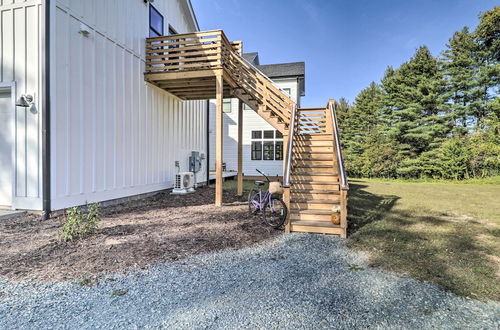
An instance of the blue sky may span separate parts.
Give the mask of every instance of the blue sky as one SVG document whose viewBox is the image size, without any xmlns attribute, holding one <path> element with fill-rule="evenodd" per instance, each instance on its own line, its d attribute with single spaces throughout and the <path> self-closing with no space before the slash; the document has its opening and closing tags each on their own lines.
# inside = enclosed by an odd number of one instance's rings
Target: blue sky
<svg viewBox="0 0 500 330">
<path fill-rule="evenodd" d="M 419 45 L 427 45 L 435 56 L 439 54 L 453 33 L 464 26 L 475 27 L 478 22 L 478 14 L 499 5 L 497 0 L 293 0 L 191 0 L 202 30 L 223 29 L 231 40 L 243 40 L 244 52 L 258 51 L 261 64 L 301 61 L 306 61 L 306 95 L 301 103 L 303 107 L 323 106 L 329 98 L 345 97 L 352 102 L 358 93 L 372 81 L 379 81 L 388 65 L 396 67 L 409 59 Z"/>
</svg>

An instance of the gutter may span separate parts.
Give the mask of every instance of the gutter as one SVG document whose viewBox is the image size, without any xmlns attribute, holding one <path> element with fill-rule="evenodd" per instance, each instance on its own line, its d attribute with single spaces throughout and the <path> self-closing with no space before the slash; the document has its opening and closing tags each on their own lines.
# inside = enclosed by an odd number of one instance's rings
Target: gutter
<svg viewBox="0 0 500 330">
<path fill-rule="evenodd" d="M 42 219 L 46 220 L 50 218 L 51 206 L 51 201 L 50 197 L 51 193 L 50 160 L 50 10 L 51 4 L 50 0 L 44 0 L 44 11 L 42 14 L 42 37 L 44 35 L 42 55 L 42 87 L 42 119 L 42 188 L 43 208 Z"/>
</svg>

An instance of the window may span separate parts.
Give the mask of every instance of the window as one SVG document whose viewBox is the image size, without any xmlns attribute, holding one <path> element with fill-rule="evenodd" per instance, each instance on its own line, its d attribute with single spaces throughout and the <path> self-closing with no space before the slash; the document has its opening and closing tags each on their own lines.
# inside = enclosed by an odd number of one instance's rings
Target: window
<svg viewBox="0 0 500 330">
<path fill-rule="evenodd" d="M 261 139 L 262 137 L 262 131 L 252 131 L 252 139 Z"/>
<path fill-rule="evenodd" d="M 289 88 L 283 88 L 282 91 L 289 96 L 291 96 L 291 89 Z"/>
<path fill-rule="evenodd" d="M 283 141 L 276 141 L 275 144 L 275 160 L 283 160 Z M 278 131 L 277 132 L 278 134 Z"/>
<path fill-rule="evenodd" d="M 251 160 L 283 160 L 283 138 L 282 134 L 278 131 L 272 130 L 257 130 L 251 132 L 252 145 L 251 152 Z"/>
<path fill-rule="evenodd" d="M 263 159 L 266 160 L 274 160 L 274 141 L 268 141 L 264 142 L 263 155 L 264 153 Z"/>
<path fill-rule="evenodd" d="M 268 130 L 270 131 L 264 131 L 264 139 L 273 139 L 274 137 L 274 131 L 272 130 Z"/>
<path fill-rule="evenodd" d="M 224 99 L 223 102 L 223 112 L 226 113 L 231 113 L 231 99 Z"/>
<path fill-rule="evenodd" d="M 261 160 L 262 158 L 262 142 L 260 141 L 252 141 L 251 150 L 251 159 L 254 160 Z"/>
<path fill-rule="evenodd" d="M 246 110 L 254 110 L 250 107 L 245 103 L 244 102 L 243 109 Z"/>
<path fill-rule="evenodd" d="M 162 36 L 164 32 L 164 19 L 162 15 L 151 5 L 150 4 L 149 19 L 149 36 L 151 37 L 155 37 Z"/>
</svg>

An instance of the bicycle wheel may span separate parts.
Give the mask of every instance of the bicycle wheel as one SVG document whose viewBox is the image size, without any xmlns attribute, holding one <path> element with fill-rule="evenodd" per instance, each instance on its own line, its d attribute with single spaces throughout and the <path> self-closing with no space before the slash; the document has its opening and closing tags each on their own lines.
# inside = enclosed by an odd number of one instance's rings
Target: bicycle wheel
<svg viewBox="0 0 500 330">
<path fill-rule="evenodd" d="M 276 229 L 281 228 L 284 224 L 286 220 L 287 216 L 287 208 L 284 202 L 281 198 L 277 197 L 271 197 L 271 200 L 267 202 L 264 206 L 263 218 L 265 223 L 270 226 Z"/>
<path fill-rule="evenodd" d="M 255 189 L 251 189 L 248 196 L 248 204 L 250 216 L 255 214 L 259 211 L 259 207 L 258 206 L 260 202 L 259 192 Z"/>
</svg>

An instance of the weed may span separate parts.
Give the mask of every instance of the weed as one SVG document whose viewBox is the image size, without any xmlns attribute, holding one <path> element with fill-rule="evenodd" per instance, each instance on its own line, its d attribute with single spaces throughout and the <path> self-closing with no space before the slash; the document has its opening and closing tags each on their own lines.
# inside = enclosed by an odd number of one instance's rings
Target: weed
<svg viewBox="0 0 500 330">
<path fill-rule="evenodd" d="M 83 213 L 80 208 L 76 207 L 69 208 L 66 213 L 66 221 L 64 225 L 61 229 L 61 237 L 63 241 L 69 241 L 78 238 L 88 236 L 92 234 L 97 230 L 100 217 L 99 211 L 100 207 L 99 203 L 93 203 L 88 205 L 87 209 L 87 213 Z"/>
<path fill-rule="evenodd" d="M 111 296 L 112 298 L 115 297 L 122 296 L 128 293 L 128 290 L 126 289 L 116 289 L 111 292 Z"/>
<path fill-rule="evenodd" d="M 358 265 L 354 264 L 348 264 L 348 269 L 351 271 L 359 271 L 364 270 L 364 268 Z"/>
<path fill-rule="evenodd" d="M 84 277 L 79 280 L 78 280 L 77 284 L 81 286 L 85 286 L 89 287 L 93 286 L 97 284 L 97 280 L 96 282 L 95 278 L 89 277 Z"/>
</svg>

